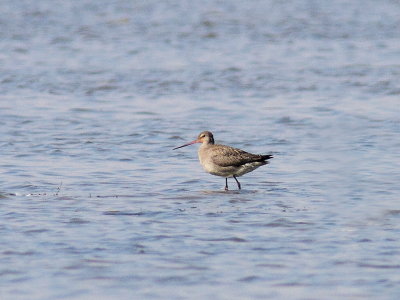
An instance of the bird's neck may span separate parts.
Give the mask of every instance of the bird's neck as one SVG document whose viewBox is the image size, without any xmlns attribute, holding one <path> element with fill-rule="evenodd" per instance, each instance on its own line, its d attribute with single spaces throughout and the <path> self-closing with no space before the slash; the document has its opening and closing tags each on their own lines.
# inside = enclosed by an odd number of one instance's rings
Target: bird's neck
<svg viewBox="0 0 400 300">
<path fill-rule="evenodd" d="M 205 149 L 211 147 L 214 143 L 207 142 L 203 142 L 200 147 L 201 149 Z"/>
</svg>

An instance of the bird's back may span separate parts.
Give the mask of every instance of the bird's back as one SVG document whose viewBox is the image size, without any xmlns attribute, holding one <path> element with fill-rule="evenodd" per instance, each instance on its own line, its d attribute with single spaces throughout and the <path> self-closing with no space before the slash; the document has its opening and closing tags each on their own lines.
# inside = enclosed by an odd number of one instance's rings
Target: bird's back
<svg viewBox="0 0 400 300">
<path fill-rule="evenodd" d="M 240 149 L 235 148 L 228 146 L 216 144 L 211 146 L 209 150 L 209 154 L 213 162 L 218 165 L 225 167 L 230 166 L 238 166 L 243 165 L 247 163 L 258 162 L 263 162 L 273 157 L 270 155 L 261 155 L 249 153 Z"/>
</svg>

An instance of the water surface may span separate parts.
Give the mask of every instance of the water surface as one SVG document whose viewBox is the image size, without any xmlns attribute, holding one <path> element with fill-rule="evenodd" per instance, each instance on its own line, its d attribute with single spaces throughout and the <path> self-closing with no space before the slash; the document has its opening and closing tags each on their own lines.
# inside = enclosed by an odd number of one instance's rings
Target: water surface
<svg viewBox="0 0 400 300">
<path fill-rule="evenodd" d="M 0 94 L 0 299 L 398 299 L 400 295 L 400 208 L 399 204 L 400 160 L 399 57 L 400 5 L 395 1 L 237 1 L 223 2 L 211 0 L 189 3 L 177 1 L 101 1 L 60 2 L 2 1 L 0 5 Z M 234 180 L 229 180 L 230 192 L 223 191 L 224 179 L 204 173 L 197 160 L 197 145 L 174 151 L 170 149 L 193 139 L 203 130 L 212 130 L 217 142 L 241 148 L 254 153 L 273 153 L 272 163 L 240 178 L 243 189 L 237 192 Z"/>
</svg>

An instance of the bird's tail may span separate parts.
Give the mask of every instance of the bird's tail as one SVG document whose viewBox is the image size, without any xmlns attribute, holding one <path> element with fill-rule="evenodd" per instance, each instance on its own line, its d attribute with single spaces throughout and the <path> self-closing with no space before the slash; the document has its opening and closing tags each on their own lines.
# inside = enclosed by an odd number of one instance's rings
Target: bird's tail
<svg viewBox="0 0 400 300">
<path fill-rule="evenodd" d="M 265 161 L 270 159 L 273 158 L 273 155 L 262 155 L 261 158 L 262 161 Z"/>
</svg>

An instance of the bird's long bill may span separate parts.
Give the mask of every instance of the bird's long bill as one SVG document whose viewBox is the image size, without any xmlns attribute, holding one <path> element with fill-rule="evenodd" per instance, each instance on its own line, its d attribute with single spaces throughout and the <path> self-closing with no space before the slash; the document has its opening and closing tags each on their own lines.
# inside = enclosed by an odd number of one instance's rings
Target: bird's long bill
<svg viewBox="0 0 400 300">
<path fill-rule="evenodd" d="M 200 142 L 199 140 L 195 140 L 193 141 L 188 143 L 174 148 L 171 150 L 173 150 L 187 146 L 197 143 L 201 143 Z"/>
</svg>

